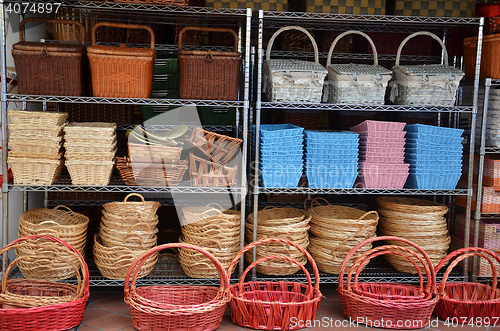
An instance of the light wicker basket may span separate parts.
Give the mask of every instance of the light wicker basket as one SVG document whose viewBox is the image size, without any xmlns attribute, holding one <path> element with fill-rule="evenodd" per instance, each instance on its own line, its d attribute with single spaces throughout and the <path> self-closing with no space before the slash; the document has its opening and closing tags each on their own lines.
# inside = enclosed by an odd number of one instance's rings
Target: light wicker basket
<svg viewBox="0 0 500 331">
<path fill-rule="evenodd" d="M 69 114 L 63 112 L 41 111 L 27 111 L 15 110 L 8 113 L 13 125 L 16 124 L 32 126 L 51 127 L 55 126 L 59 127 L 66 123 Z"/>
<path fill-rule="evenodd" d="M 188 142 L 200 149 L 205 155 L 209 157 L 212 162 L 216 162 L 220 164 L 225 165 L 235 156 L 240 149 L 240 146 L 244 140 L 231 137 L 204 130 L 202 127 L 195 127 L 192 132 L 191 136 L 189 137 Z"/>
<path fill-rule="evenodd" d="M 237 167 L 236 165 L 232 167 L 219 164 L 196 156 L 192 153 L 190 153 L 190 157 L 189 172 L 192 186 L 197 187 L 213 187 L 230 186 L 234 185 L 236 178 Z"/>
<path fill-rule="evenodd" d="M 127 195 L 123 201 L 112 202 L 104 204 L 103 207 L 106 212 L 119 216 L 125 213 L 133 212 L 137 212 L 143 219 L 147 218 L 151 219 L 156 217 L 156 210 L 160 207 L 160 203 L 156 201 L 146 201 L 142 195 L 136 193 L 132 193 Z M 138 196 L 141 200 L 140 202 L 134 201 L 128 201 L 131 196 Z"/>
<path fill-rule="evenodd" d="M 105 161 L 99 160 L 100 161 L 88 160 L 66 160 L 66 166 L 69 172 L 71 179 L 73 185 L 104 186 L 108 185 L 110 181 L 113 168 L 114 162 L 113 160 L 109 161 Z"/>
<path fill-rule="evenodd" d="M 263 89 L 267 101 L 321 103 L 324 80 L 328 72 L 319 62 L 318 48 L 314 39 L 308 31 L 298 26 L 288 26 L 280 29 L 274 33 L 269 42 L 266 53 L 266 60 L 263 65 Z M 304 32 L 311 40 L 315 55 L 315 62 L 291 59 L 271 59 L 270 54 L 275 39 L 281 32 L 290 30 L 298 30 Z"/>
<path fill-rule="evenodd" d="M 9 157 L 8 162 L 11 166 L 14 177 L 14 185 L 51 185 L 59 180 L 60 175 L 64 165 L 64 160 L 39 159 L 21 158 Z"/>
<path fill-rule="evenodd" d="M 328 77 L 325 83 L 323 98 L 324 102 L 332 103 L 355 104 L 384 104 L 387 84 L 392 77 L 392 72 L 384 67 L 378 65 L 378 56 L 377 51 L 373 42 L 369 36 L 363 32 L 351 30 L 343 33 L 336 37 L 329 50 L 327 63 Z M 351 34 L 359 34 L 368 40 L 372 47 L 374 59 L 374 65 L 360 64 L 331 64 L 331 58 L 335 47 L 341 38 Z"/>
<path fill-rule="evenodd" d="M 453 106 L 455 103 L 457 91 L 460 82 L 464 75 L 464 72 L 454 67 L 448 65 L 448 55 L 446 47 L 439 37 L 429 32 L 422 31 L 411 34 L 403 40 L 398 49 L 395 65 L 392 70 L 394 74 L 394 80 L 389 83 L 391 89 L 390 96 L 390 100 L 396 104 L 407 105 Z M 443 50 L 444 56 L 444 64 L 422 65 L 400 65 L 400 60 L 402 48 L 409 39 L 420 35 L 424 35 L 429 36 L 439 42 Z"/>
</svg>

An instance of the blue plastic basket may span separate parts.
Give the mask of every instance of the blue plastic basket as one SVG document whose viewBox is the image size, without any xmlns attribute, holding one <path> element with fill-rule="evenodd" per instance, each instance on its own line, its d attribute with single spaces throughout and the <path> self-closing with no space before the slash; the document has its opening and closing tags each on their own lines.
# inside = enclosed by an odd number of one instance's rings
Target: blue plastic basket
<svg viewBox="0 0 500 331">
<path fill-rule="evenodd" d="M 406 184 L 408 187 L 418 189 L 443 189 L 441 190 L 455 189 L 457 184 L 459 180 L 463 173 L 441 173 L 437 172 L 423 173 L 414 173 L 410 172 Z"/>
<path fill-rule="evenodd" d="M 447 145 L 452 144 L 462 144 L 462 141 L 465 139 L 461 137 L 453 137 L 441 135 L 435 135 L 419 133 L 407 133 L 406 137 L 408 142 L 409 141 L 419 140 L 421 141 L 428 142 L 436 144 L 443 144 Z"/>
<path fill-rule="evenodd" d="M 305 128 L 300 127 L 290 124 L 264 124 L 260 126 L 260 136 L 267 139 L 271 138 L 276 139 L 293 136 L 302 136 Z"/>
<path fill-rule="evenodd" d="M 455 164 L 451 165 L 439 164 L 429 165 L 431 166 L 425 165 L 419 165 L 411 164 L 410 162 L 410 171 L 414 172 L 415 173 L 428 173 L 436 171 L 439 172 L 454 173 L 461 172 L 462 168 L 461 164 L 457 165 Z"/>
<path fill-rule="evenodd" d="M 303 154 L 304 150 L 303 146 L 288 146 L 280 145 L 282 146 L 277 146 L 273 147 L 269 146 L 260 146 L 260 150 L 261 154 L 271 155 L 275 155 L 296 154 Z"/>
<path fill-rule="evenodd" d="M 348 158 L 342 157 L 315 157 L 307 156 L 305 157 L 305 161 L 306 163 L 315 164 L 356 164 L 359 162 L 359 158 L 357 156 Z"/>
<path fill-rule="evenodd" d="M 421 124 L 409 124 L 405 126 L 405 131 L 407 131 L 407 138 L 409 133 L 421 133 L 435 135 L 442 135 L 452 137 L 461 137 L 464 131 L 463 129 L 459 129 L 443 127 Z"/>
<path fill-rule="evenodd" d="M 288 188 L 297 187 L 298 184 L 302 176 L 303 172 L 302 170 L 298 171 L 285 172 L 281 171 L 266 170 L 264 171 L 260 171 L 260 177 L 261 183 L 259 184 L 263 187 L 272 188 Z"/>
<path fill-rule="evenodd" d="M 355 140 L 359 139 L 359 134 L 354 132 L 347 131 L 337 132 L 332 132 L 312 131 L 306 130 L 305 132 L 304 130 L 305 137 L 306 139 L 319 140 L 326 140 L 330 141 L 335 140 L 339 140 L 343 141 L 348 140 Z"/>
<path fill-rule="evenodd" d="M 349 175 L 332 175 L 328 173 L 323 173 L 311 171 L 306 170 L 306 174 L 309 186 L 309 187 L 314 188 L 343 188 L 347 189 L 352 188 L 356 180 L 357 176 L 357 172 Z"/>
<path fill-rule="evenodd" d="M 429 150 L 410 148 L 405 148 L 405 156 L 408 157 L 418 158 L 424 160 L 440 160 L 444 158 L 454 160 L 462 159 L 463 155 L 463 151 L 447 151 L 449 152 L 438 150 Z"/>
<path fill-rule="evenodd" d="M 291 172 L 295 172 L 302 171 L 304 167 L 304 163 L 288 164 L 277 164 L 273 163 L 267 164 L 259 163 L 259 169 L 262 171 L 272 171 Z"/>
<path fill-rule="evenodd" d="M 305 148 L 305 152 L 307 153 L 318 154 L 338 154 L 351 155 L 359 153 L 359 150 L 357 146 L 353 147 L 354 146 L 348 146 L 324 145 L 306 145 Z"/>
<path fill-rule="evenodd" d="M 261 157 L 259 161 L 264 164 L 282 164 L 287 163 L 298 164 L 303 162 L 303 158 L 302 155 L 296 156 L 298 155 L 285 155 L 283 156 L 271 156 Z"/>
<path fill-rule="evenodd" d="M 327 172 L 333 174 L 347 174 L 355 172 L 357 173 L 358 169 L 358 163 L 331 163 L 327 164 L 323 163 L 316 163 L 306 162 L 305 165 L 306 170 L 310 171 L 314 171 L 318 172 L 323 173 Z"/>
<path fill-rule="evenodd" d="M 290 145 L 303 145 L 304 141 L 303 137 L 304 136 L 301 135 L 297 136 L 292 136 L 282 137 L 278 139 L 274 138 L 266 138 L 260 137 L 259 141 L 261 145 L 270 145 L 272 146 L 279 145 L 283 146 L 283 144 Z M 255 139 L 253 139 L 253 143 L 255 143 Z"/>
<path fill-rule="evenodd" d="M 461 152 L 463 149 L 463 145 L 459 144 L 448 145 L 438 144 L 431 144 L 433 143 L 417 140 L 419 141 L 411 141 L 408 139 L 405 145 L 405 149 L 416 149 L 418 154 L 419 151 L 436 151 L 440 153 L 452 153 Z"/>
</svg>

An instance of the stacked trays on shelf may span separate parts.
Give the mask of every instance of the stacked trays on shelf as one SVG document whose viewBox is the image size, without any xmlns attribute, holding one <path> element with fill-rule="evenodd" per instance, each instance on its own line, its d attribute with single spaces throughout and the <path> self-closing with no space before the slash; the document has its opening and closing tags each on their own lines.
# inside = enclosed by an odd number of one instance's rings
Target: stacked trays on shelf
<svg viewBox="0 0 500 331">
<path fill-rule="evenodd" d="M 500 89 L 490 89 L 489 94 L 488 101 L 487 118 L 485 130 L 485 146 L 492 147 L 500 147 Z M 477 132 L 481 132 L 483 118 L 483 112 L 478 112 L 476 122 L 476 128 Z M 480 145 L 481 135 L 476 135 L 476 144 Z M 484 101 L 484 97 L 479 92 L 479 98 L 483 99 L 477 102 L 481 105 Z"/>
<path fill-rule="evenodd" d="M 352 132 L 323 132 L 305 131 L 305 170 L 310 188 L 352 188 L 357 177 L 358 169 L 359 134 Z"/>
<path fill-rule="evenodd" d="M 64 146 L 66 150 L 65 155 L 66 159 L 66 163 L 73 185 L 100 185 L 105 186 L 109 184 L 113 168 L 116 151 L 116 123 L 90 122 L 84 123 L 72 123 L 64 128 L 65 134 L 65 141 Z"/>
<path fill-rule="evenodd" d="M 462 159 L 463 149 L 461 136 L 464 130 L 426 125 L 422 124 L 406 125 L 407 134 L 406 145 L 406 161 L 410 163 L 410 173 L 408 179 L 407 186 L 418 189 L 455 189 L 458 182 L 462 174 Z"/>
<path fill-rule="evenodd" d="M 402 189 L 407 179 L 409 170 L 409 164 L 404 163 L 405 139 L 404 123 L 367 120 L 351 128 L 351 130 L 360 134 L 360 161 L 358 181 L 357 185 L 367 188 L 375 188 Z"/>
<path fill-rule="evenodd" d="M 268 124 L 260 126 L 260 160 L 259 167 L 262 187 L 279 187 L 284 188 L 297 186 L 301 178 L 303 171 L 303 133 L 304 129 L 290 124 Z"/>
<path fill-rule="evenodd" d="M 9 114 L 12 122 L 9 126 L 10 133 L 9 138 L 9 144 L 12 150 L 9 155 L 8 162 L 11 166 L 14 177 L 14 184 L 19 185 L 50 185 L 57 181 L 63 167 L 64 162 L 61 151 L 63 135 L 63 129 L 66 123 L 68 113 L 50 112 L 26 111 L 10 111 Z"/>
</svg>

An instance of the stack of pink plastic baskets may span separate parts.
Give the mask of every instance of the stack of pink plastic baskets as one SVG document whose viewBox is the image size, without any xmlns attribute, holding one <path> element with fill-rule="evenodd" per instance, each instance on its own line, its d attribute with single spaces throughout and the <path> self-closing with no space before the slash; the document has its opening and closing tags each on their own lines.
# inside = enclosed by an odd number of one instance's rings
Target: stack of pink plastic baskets
<svg viewBox="0 0 500 331">
<path fill-rule="evenodd" d="M 359 153 L 359 174 L 356 186 L 359 187 L 370 188 L 399 189 L 403 188 L 409 173 L 409 164 L 404 163 L 405 151 L 405 131 L 403 131 L 406 123 L 367 120 L 349 129 L 360 134 Z"/>
</svg>

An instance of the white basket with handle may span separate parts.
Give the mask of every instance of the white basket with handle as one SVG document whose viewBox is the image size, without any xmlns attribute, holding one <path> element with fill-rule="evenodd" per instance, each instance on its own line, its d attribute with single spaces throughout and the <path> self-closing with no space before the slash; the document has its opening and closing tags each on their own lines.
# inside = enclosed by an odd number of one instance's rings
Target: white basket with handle
<svg viewBox="0 0 500 331">
<path fill-rule="evenodd" d="M 355 104 L 384 104 L 387 85 L 392 77 L 392 71 L 378 65 L 378 54 L 375 46 L 371 38 L 366 34 L 359 31 L 351 30 L 342 33 L 335 38 L 329 50 L 327 63 L 328 77 L 324 87 L 323 101 L 330 103 Z M 373 49 L 374 65 L 362 64 L 332 64 L 331 59 L 335 46 L 341 38 L 350 34 L 358 34 L 367 39 Z"/>
<path fill-rule="evenodd" d="M 312 35 L 306 30 L 297 26 L 288 26 L 280 29 L 274 33 L 269 42 L 266 53 L 266 60 L 263 65 L 263 90 L 267 101 L 288 102 L 321 103 L 324 80 L 327 74 L 327 70 L 319 63 L 318 47 Z M 304 32 L 311 40 L 315 55 L 315 62 L 292 59 L 270 59 L 270 55 L 273 43 L 277 36 L 282 32 L 288 30 L 298 30 Z"/>
<path fill-rule="evenodd" d="M 454 67 L 448 65 L 448 54 L 445 45 L 438 36 L 429 32 L 422 31 L 411 34 L 403 40 L 398 49 L 397 53 L 395 66 L 393 68 L 394 80 L 388 84 L 391 86 L 390 100 L 396 104 L 409 105 L 453 106 L 455 103 L 457 91 L 460 82 L 464 75 L 464 72 Z M 423 35 L 431 37 L 440 43 L 444 53 L 444 64 L 418 65 L 399 65 L 400 57 L 402 49 L 408 40 L 419 35 Z"/>
</svg>

